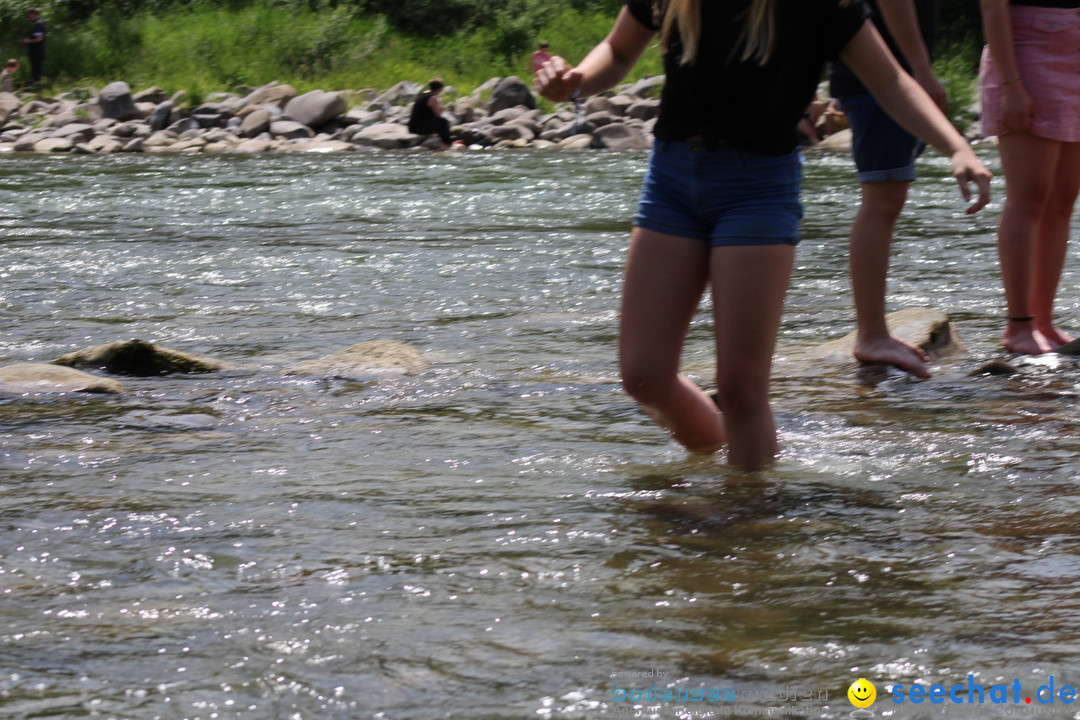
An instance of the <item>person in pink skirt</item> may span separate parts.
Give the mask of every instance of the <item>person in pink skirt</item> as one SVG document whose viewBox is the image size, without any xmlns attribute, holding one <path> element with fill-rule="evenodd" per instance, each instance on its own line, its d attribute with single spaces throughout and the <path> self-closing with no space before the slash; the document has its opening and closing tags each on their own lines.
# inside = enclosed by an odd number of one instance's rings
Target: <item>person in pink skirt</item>
<svg viewBox="0 0 1080 720">
<path fill-rule="evenodd" d="M 998 249 L 1008 313 L 1002 342 L 1008 351 L 1029 354 L 1050 353 L 1073 338 L 1054 327 L 1053 306 L 1064 264 L 1072 214 L 1080 187 L 1080 5 L 1077 0 L 980 0 L 987 45 L 983 53 L 980 75 L 983 134 L 998 136 L 1001 162 L 1006 186 L 1006 198 L 998 229 Z"/>
</svg>

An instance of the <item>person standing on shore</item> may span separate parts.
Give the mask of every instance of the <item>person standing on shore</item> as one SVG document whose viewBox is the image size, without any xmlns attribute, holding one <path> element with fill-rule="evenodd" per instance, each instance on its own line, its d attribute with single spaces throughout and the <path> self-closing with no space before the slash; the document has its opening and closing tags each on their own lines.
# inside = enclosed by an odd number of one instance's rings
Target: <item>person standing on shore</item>
<svg viewBox="0 0 1080 720">
<path fill-rule="evenodd" d="M 557 103 L 604 91 L 621 81 L 659 32 L 666 76 L 655 133 L 656 139 L 635 220 L 625 269 L 619 335 L 619 362 L 622 385 L 650 416 L 691 453 L 712 454 L 727 446 L 729 464 L 741 469 L 758 469 L 774 464 L 779 443 L 769 397 L 771 362 L 799 237 L 801 168 L 796 130 L 827 61 L 840 57 L 856 71 L 888 112 L 947 156 L 965 199 L 971 199 L 970 183 L 976 183 L 979 197 L 968 210 L 973 212 L 988 204 L 991 175 L 925 92 L 897 63 L 859 4 L 838 0 L 732 0 L 723 2 L 628 0 L 607 37 L 575 68 L 557 56 L 543 66 L 536 79 L 542 95 Z M 705 290 L 712 287 L 715 335 L 717 404 L 679 369 L 684 342 Z"/>
<path fill-rule="evenodd" d="M 987 45 L 983 53 L 980 74 L 983 134 L 998 136 L 998 148 L 1006 187 L 1005 202 L 998 226 L 998 252 L 1007 307 L 1007 319 L 1002 338 L 1006 351 L 1030 354 L 1050 353 L 1073 338 L 1054 327 L 1053 307 L 1066 256 L 1072 214 L 1080 188 L 1080 2 L 1072 0 L 980 0 Z"/>
<path fill-rule="evenodd" d="M 883 109 L 846 64 L 833 63 L 830 75 L 831 95 L 837 98 L 852 130 L 853 154 L 861 190 L 861 203 L 850 233 L 849 261 L 857 324 L 853 356 L 861 362 L 890 364 L 923 378 L 928 377 L 927 354 L 919 347 L 890 334 L 886 324 L 885 299 L 890 246 L 896 223 L 905 204 L 910 184 L 916 177 L 915 163 L 926 145 L 894 121 Z M 947 111 L 947 94 L 932 69 L 930 52 L 936 32 L 939 0 L 865 0 L 876 27 L 901 65 L 919 84 L 943 113 Z"/>
<path fill-rule="evenodd" d="M 42 78 L 45 54 L 46 28 L 37 8 L 29 8 L 26 12 L 26 18 L 33 24 L 28 37 L 19 39 L 20 44 L 26 45 L 30 64 L 31 78 L 31 88 L 37 90 Z"/>
</svg>

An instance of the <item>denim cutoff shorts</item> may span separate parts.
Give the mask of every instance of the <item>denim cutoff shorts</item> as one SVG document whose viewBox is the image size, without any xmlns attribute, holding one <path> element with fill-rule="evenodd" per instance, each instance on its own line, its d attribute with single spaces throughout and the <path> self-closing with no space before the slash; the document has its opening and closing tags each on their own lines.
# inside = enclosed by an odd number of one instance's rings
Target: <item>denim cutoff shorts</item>
<svg viewBox="0 0 1080 720">
<path fill-rule="evenodd" d="M 712 150 L 695 141 L 667 141 L 658 139 L 654 142 L 649 167 L 634 224 L 653 231 L 705 241 L 712 246 L 769 244 L 798 244 L 799 238 L 798 228 L 803 212 L 799 197 L 802 173 L 800 153 L 797 149 L 783 156 L 765 156 L 748 153 L 723 144 Z"/>
<path fill-rule="evenodd" d="M 842 97 L 840 101 L 852 132 L 853 143 L 852 148 L 858 179 L 861 183 L 912 181 L 916 179 L 916 161 L 926 146 L 921 140 L 912 135 L 894 121 L 880 106 L 873 96 L 868 94 Z"/>
</svg>

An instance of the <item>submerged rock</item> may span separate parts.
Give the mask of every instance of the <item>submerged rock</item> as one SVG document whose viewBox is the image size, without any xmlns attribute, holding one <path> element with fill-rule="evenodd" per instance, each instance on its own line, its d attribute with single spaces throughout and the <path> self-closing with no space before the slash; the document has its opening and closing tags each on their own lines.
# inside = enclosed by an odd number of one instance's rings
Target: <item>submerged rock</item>
<svg viewBox="0 0 1080 720">
<path fill-rule="evenodd" d="M 1059 354 L 1073 356 L 1080 355 L 1080 339 L 1076 339 L 1066 344 L 1061 346 L 1055 351 Z"/>
<path fill-rule="evenodd" d="M 327 356 L 294 364 L 283 372 L 287 375 L 350 376 L 378 370 L 416 371 L 424 369 L 428 366 L 421 352 L 412 346 L 389 340 L 375 340 L 354 344 Z"/>
<path fill-rule="evenodd" d="M 960 340 L 955 326 L 944 311 L 931 308 L 910 308 L 891 313 L 886 318 L 888 329 L 893 335 L 919 346 L 934 360 L 963 354 L 967 351 Z M 840 358 L 851 360 L 857 332 L 853 331 L 843 338 L 826 343 L 817 347 L 813 354 L 823 358 Z"/>
<path fill-rule="evenodd" d="M 75 392 L 90 393 L 119 394 L 124 392 L 123 386 L 115 380 L 99 377 L 67 367 L 43 363 L 25 363 L 0 367 L 0 392 L 23 394 L 54 393 L 70 393 Z"/>
<path fill-rule="evenodd" d="M 1021 370 L 1008 362 L 1001 360 L 992 360 L 982 365 L 968 374 L 969 377 L 984 375 L 998 376 L 1015 374 L 1021 372 Z"/>
<path fill-rule="evenodd" d="M 115 374 L 149 376 L 177 373 L 193 374 L 214 372 L 235 368 L 232 364 L 206 357 L 186 353 L 140 340 L 120 341 L 88 348 L 62 356 L 52 362 L 56 365 L 81 368 L 94 368 Z"/>
</svg>

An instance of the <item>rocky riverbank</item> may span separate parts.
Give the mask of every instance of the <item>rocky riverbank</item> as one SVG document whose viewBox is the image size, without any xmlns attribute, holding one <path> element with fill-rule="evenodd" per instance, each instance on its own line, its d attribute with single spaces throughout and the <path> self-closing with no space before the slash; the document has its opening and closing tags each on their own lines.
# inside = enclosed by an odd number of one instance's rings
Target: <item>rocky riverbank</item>
<svg viewBox="0 0 1080 720">
<path fill-rule="evenodd" d="M 79 88 L 50 99 L 30 94 L 0 93 L 0 153 L 71 153 L 75 154 L 329 152 L 442 147 L 438 139 L 414 135 L 406 128 L 412 103 L 423 86 L 405 81 L 382 93 L 374 90 L 299 93 L 292 86 L 277 83 L 209 96 L 206 102 L 192 106 L 183 90 L 172 94 L 157 86 L 134 93 L 125 82 L 115 82 L 100 90 Z M 664 77 L 648 78 L 578 103 L 558 106 L 553 113 L 542 113 L 530 88 L 518 77 L 494 78 L 469 95 L 459 97 L 451 87 L 444 92 L 444 106 L 454 135 L 471 147 L 495 148 L 642 149 L 650 146 Z"/>
</svg>

